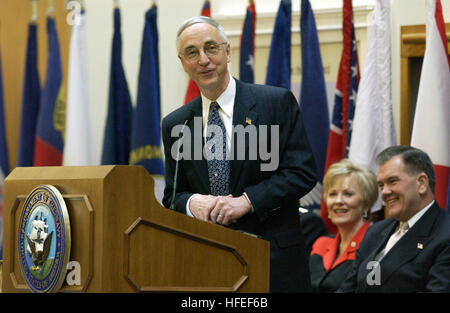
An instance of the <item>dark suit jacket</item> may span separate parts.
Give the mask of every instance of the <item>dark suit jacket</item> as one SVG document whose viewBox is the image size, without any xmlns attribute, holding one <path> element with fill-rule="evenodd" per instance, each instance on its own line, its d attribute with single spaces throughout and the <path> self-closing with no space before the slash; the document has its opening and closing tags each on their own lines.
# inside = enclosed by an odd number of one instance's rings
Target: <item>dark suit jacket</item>
<svg viewBox="0 0 450 313">
<path fill-rule="evenodd" d="M 315 241 L 320 237 L 329 235 L 328 230 L 324 222 L 321 217 L 317 214 L 311 211 L 304 213 L 300 212 L 300 222 L 305 243 L 306 251 L 308 255 L 311 253 L 312 247 Z"/>
<path fill-rule="evenodd" d="M 258 141 L 260 136 L 259 125 L 267 125 L 267 151 L 272 151 L 275 142 L 272 142 L 270 125 L 279 125 L 279 167 L 274 171 L 261 171 L 260 167 L 263 162 L 258 151 L 256 160 L 249 159 L 249 149 L 256 148 L 249 144 L 249 140 L 245 140 L 245 160 L 239 160 L 236 155 L 238 151 L 236 135 L 232 139 L 232 146 L 234 153 L 230 166 L 230 193 L 234 196 L 241 196 L 245 191 L 253 206 L 254 212 L 246 215 L 230 227 L 259 235 L 271 243 L 271 291 L 309 291 L 308 257 L 304 250 L 304 245 L 299 220 L 298 199 L 310 191 L 316 183 L 315 162 L 305 132 L 299 107 L 292 93 L 287 90 L 276 87 L 248 84 L 236 80 L 236 94 L 233 115 L 233 126 L 241 125 L 245 127 L 250 123 L 256 126 Z M 171 136 L 171 131 L 174 126 L 182 124 L 188 119 L 186 126 L 191 130 L 191 142 L 203 143 L 203 130 L 194 134 L 194 117 L 202 118 L 201 96 L 164 117 L 162 124 L 162 132 L 165 154 L 165 176 L 166 184 L 163 200 L 164 206 L 170 207 L 174 182 L 175 161 L 171 154 L 172 146 L 180 138 Z M 203 157 L 199 160 L 183 160 L 179 162 L 178 184 L 174 202 L 176 211 L 186 213 L 186 203 L 193 193 L 210 194 L 207 163 Z M 192 143 L 191 151 L 193 158 L 195 147 Z"/>
<path fill-rule="evenodd" d="M 366 232 L 370 225 L 369 222 L 365 222 L 356 233 L 348 246 L 342 254 L 336 260 L 340 242 L 340 236 L 339 232 L 335 237 L 324 236 L 317 239 L 313 246 L 310 259 L 310 264 L 311 280 L 313 292 L 335 292 L 341 285 L 350 271 L 358 248 Z"/>
<path fill-rule="evenodd" d="M 387 219 L 374 224 L 367 232 L 358 250 L 352 270 L 337 292 L 380 292 L 384 293 L 401 292 L 450 292 L 450 215 L 434 204 L 429 209 L 413 226 L 392 248 L 379 263 L 379 285 L 376 280 L 376 269 L 372 274 L 373 264 L 367 264 L 374 260 L 376 255 L 384 248 L 390 236 L 396 229 L 398 222 L 392 218 Z"/>
</svg>

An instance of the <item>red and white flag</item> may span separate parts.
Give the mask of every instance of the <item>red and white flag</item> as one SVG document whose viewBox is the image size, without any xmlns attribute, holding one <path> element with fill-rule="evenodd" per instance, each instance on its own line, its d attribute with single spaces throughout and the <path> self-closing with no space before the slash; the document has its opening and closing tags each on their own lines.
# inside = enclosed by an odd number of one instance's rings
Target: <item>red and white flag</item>
<svg viewBox="0 0 450 313">
<path fill-rule="evenodd" d="M 335 95 L 335 99 L 329 135 L 325 167 L 325 173 L 332 164 L 338 162 L 342 159 L 348 157 L 349 148 L 353 129 L 352 127 L 355 109 L 355 103 L 357 96 L 359 80 L 360 76 L 353 19 L 353 15 L 352 0 L 343 0 L 343 46 L 337 80 Z M 328 217 L 328 210 L 324 201 L 321 202 L 321 216 L 330 233 L 334 234 L 337 232 L 337 228 Z"/>
<path fill-rule="evenodd" d="M 440 0 L 427 0 L 426 48 L 422 68 L 413 127 L 411 145 L 415 147 L 419 148 L 428 153 L 433 162 L 436 174 L 436 182 L 435 199 L 441 208 L 445 208 L 447 196 L 450 171 L 450 69 L 445 28 L 442 12 L 442 8 Z"/>
</svg>

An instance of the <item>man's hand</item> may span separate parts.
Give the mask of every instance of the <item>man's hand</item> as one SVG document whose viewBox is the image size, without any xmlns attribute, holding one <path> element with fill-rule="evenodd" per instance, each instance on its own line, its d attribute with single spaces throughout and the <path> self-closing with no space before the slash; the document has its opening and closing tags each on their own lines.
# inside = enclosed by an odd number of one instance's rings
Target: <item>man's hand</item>
<svg viewBox="0 0 450 313">
<path fill-rule="evenodd" d="M 218 196 L 214 207 L 210 213 L 210 219 L 212 222 L 227 225 L 234 222 L 246 214 L 251 211 L 251 204 L 245 195 L 238 197 L 232 197 L 231 195 L 227 196 Z"/>
<path fill-rule="evenodd" d="M 189 203 L 189 209 L 193 216 L 197 219 L 208 222 L 211 222 L 210 215 L 211 210 L 214 208 L 218 199 L 217 197 L 210 195 L 194 194 Z"/>
</svg>

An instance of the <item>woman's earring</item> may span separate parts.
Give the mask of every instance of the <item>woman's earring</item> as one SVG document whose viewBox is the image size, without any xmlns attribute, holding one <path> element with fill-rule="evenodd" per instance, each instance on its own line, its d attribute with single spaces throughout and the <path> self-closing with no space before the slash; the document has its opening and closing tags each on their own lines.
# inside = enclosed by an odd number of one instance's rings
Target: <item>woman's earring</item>
<svg viewBox="0 0 450 313">
<path fill-rule="evenodd" d="M 367 209 L 365 212 L 364 210 L 363 218 L 366 220 L 370 219 L 369 218 L 369 212 Z"/>
</svg>

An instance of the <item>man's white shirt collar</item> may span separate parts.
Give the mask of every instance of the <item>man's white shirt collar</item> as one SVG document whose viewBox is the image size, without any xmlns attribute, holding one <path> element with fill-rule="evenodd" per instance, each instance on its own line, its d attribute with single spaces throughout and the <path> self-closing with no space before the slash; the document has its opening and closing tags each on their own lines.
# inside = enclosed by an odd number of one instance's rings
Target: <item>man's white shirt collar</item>
<svg viewBox="0 0 450 313">
<path fill-rule="evenodd" d="M 236 93 L 236 83 L 231 74 L 228 85 L 224 92 L 215 100 L 219 105 L 221 110 L 226 114 L 228 118 L 232 118 L 233 112 L 234 101 Z M 210 105 L 213 100 L 209 99 L 201 93 L 202 105 L 203 121 L 205 126 L 207 123 L 207 117 L 208 119 Z"/>
<path fill-rule="evenodd" d="M 407 221 L 409 228 L 412 228 L 413 225 L 427 212 L 430 207 L 434 204 L 435 200 L 434 199 L 431 203 L 424 208 L 419 211 L 414 215 Z"/>
<path fill-rule="evenodd" d="M 236 83 L 234 79 L 230 73 L 230 77 L 228 85 L 224 92 L 215 100 L 220 105 L 219 114 L 224 124 L 227 134 L 227 140 L 229 147 L 231 142 L 231 135 L 233 115 L 234 103 L 236 92 Z M 205 138 L 207 132 L 206 127 L 208 120 L 210 105 L 213 101 L 201 94 L 202 104 L 202 115 L 203 127 L 204 131 L 203 134 Z"/>
</svg>

